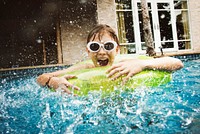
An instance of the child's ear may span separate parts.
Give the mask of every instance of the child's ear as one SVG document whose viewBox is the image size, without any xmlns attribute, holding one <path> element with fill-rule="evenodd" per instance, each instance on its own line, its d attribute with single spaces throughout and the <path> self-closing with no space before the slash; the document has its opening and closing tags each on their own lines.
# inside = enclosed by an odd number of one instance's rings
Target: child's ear
<svg viewBox="0 0 200 134">
<path fill-rule="evenodd" d="M 116 49 L 116 51 L 119 55 L 120 51 L 120 46 L 118 45 Z"/>
<path fill-rule="evenodd" d="M 90 52 L 87 47 L 86 49 L 86 50 L 89 55 Z"/>
</svg>

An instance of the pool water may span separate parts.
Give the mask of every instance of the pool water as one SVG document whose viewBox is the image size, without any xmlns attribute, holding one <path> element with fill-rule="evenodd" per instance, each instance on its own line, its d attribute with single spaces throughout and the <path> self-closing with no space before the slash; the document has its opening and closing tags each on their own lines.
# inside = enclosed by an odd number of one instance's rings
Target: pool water
<svg viewBox="0 0 200 134">
<path fill-rule="evenodd" d="M 42 133 L 46 134 L 59 133 L 76 133 L 81 134 L 100 133 L 122 134 L 140 133 L 138 134 L 155 133 L 169 134 L 172 133 L 190 133 L 194 134 L 200 132 L 200 60 L 184 61 L 184 68 L 173 73 L 173 80 L 169 83 L 158 87 L 150 88 L 143 87 L 137 88 L 134 92 L 124 91 L 117 89 L 108 97 L 102 98 L 98 92 L 88 94 L 90 95 L 84 97 L 72 96 L 61 93 L 61 91 L 56 92 L 52 92 L 46 88 L 42 88 L 37 84 L 35 80 L 38 74 L 30 75 L 12 78 L 10 77 L 2 77 L 0 80 L 0 133 L 24 134 L 27 133 Z"/>
</svg>

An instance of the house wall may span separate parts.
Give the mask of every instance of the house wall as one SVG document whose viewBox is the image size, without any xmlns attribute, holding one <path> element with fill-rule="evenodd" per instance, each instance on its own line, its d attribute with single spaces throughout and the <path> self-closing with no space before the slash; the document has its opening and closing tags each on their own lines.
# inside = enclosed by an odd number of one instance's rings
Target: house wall
<svg viewBox="0 0 200 134">
<path fill-rule="evenodd" d="M 98 19 L 98 23 L 102 24 L 106 24 L 110 26 L 117 32 L 117 26 L 116 15 L 115 0 L 97 0 L 97 9 Z"/>
<path fill-rule="evenodd" d="M 61 29 L 61 33 L 62 51 L 63 63 L 66 64 L 73 64 L 81 61 L 84 59 L 89 58 L 87 57 L 86 48 L 86 42 L 87 36 L 89 32 L 96 24 L 97 23 L 96 2 L 95 0 L 91 0 L 89 1 L 83 1 L 81 4 L 79 1 L 75 2 L 75 1 L 65 4 L 69 6 L 67 7 L 65 6 L 61 13 L 61 23 L 60 21 Z"/>
<path fill-rule="evenodd" d="M 88 32 L 88 29 L 91 29 L 92 27 L 85 24 L 77 23 L 79 24 L 74 25 L 67 23 L 61 23 L 61 26 L 64 27 L 66 27 L 61 30 L 62 36 L 61 35 L 62 40 L 62 44 L 63 62 L 65 64 L 74 64 L 81 61 L 82 60 L 86 58 L 87 58 L 86 47 L 86 40 Z"/>
<path fill-rule="evenodd" d="M 189 0 L 189 4 L 190 18 L 189 17 L 190 21 L 191 37 L 192 41 L 193 51 L 198 52 L 200 52 L 200 42 L 199 44 L 200 38 L 200 16 L 199 18 L 200 12 L 200 5 L 199 1 L 195 0 Z"/>
</svg>

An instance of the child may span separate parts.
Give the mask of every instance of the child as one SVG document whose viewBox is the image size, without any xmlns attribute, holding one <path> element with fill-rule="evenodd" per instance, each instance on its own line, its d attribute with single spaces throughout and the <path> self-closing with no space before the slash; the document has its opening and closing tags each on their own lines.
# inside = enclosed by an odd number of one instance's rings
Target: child
<svg viewBox="0 0 200 134">
<path fill-rule="evenodd" d="M 103 66 L 112 66 L 107 70 L 108 76 L 108 77 L 114 80 L 121 76 L 121 75 L 125 75 L 127 76 L 123 79 L 123 83 L 125 83 L 129 78 L 145 69 L 156 69 L 161 70 L 174 71 L 182 68 L 183 67 L 183 63 L 178 59 L 170 57 L 166 57 L 144 60 L 137 59 L 135 58 L 129 59 L 125 59 L 122 61 L 116 63 L 117 59 L 116 55 L 118 54 L 119 50 L 119 42 L 117 37 L 113 29 L 107 25 L 104 25 L 100 24 L 95 27 L 89 34 L 87 40 L 87 47 L 86 47 L 88 54 L 92 61 L 93 62 L 87 62 L 83 64 L 77 64 L 70 67 L 66 69 L 50 73 L 45 73 L 41 75 L 37 78 L 37 82 L 41 85 L 44 86 L 46 85 L 56 89 L 60 86 L 63 90 L 63 91 L 69 94 L 71 93 L 69 89 L 73 87 L 74 89 L 79 90 L 79 87 L 73 85 L 67 81 L 68 79 L 76 77 L 77 76 L 71 75 L 65 75 L 61 77 L 56 77 L 61 75 L 62 74 L 66 74 L 69 72 L 82 69 L 98 67 Z"/>
</svg>

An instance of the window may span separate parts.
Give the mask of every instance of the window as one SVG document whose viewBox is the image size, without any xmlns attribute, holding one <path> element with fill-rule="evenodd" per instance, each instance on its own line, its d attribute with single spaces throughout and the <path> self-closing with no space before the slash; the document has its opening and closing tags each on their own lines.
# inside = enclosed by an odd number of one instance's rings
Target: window
<svg viewBox="0 0 200 134">
<path fill-rule="evenodd" d="M 187 49 L 191 49 L 190 33 L 189 26 L 188 10 L 187 1 L 185 0 L 175 0 L 174 3 L 175 14 L 176 20 L 177 35 L 178 41 L 178 49 L 181 50 Z"/>
<path fill-rule="evenodd" d="M 134 26 L 133 17 L 132 15 L 133 13 L 132 9 L 131 0 L 116 0 L 116 5 L 117 17 L 118 31 L 118 35 L 121 47 L 121 53 L 134 53 L 136 52 L 135 45 Z"/>
<path fill-rule="evenodd" d="M 189 24 L 187 0 L 147 0 L 148 9 L 149 11 L 150 21 L 153 39 L 153 42 L 155 47 L 155 51 L 159 53 L 161 45 L 165 52 L 191 49 L 191 44 Z M 117 16 L 118 34 L 120 42 L 121 49 L 121 53 L 142 53 L 146 50 L 146 46 L 144 40 L 143 27 L 142 23 L 142 19 L 141 0 L 116 0 L 116 12 Z"/>
</svg>

